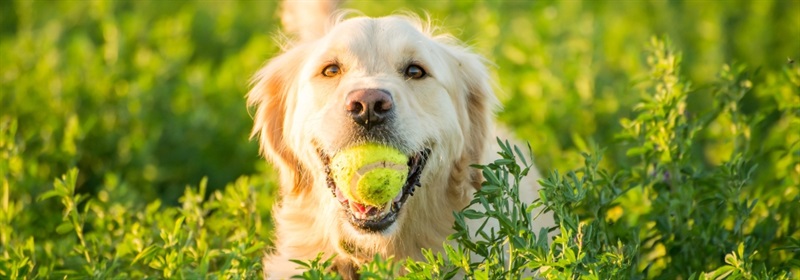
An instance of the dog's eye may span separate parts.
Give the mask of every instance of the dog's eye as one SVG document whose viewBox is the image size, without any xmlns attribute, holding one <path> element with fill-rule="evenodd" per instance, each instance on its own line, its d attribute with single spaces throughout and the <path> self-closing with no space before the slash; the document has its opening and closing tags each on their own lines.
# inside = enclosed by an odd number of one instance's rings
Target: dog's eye
<svg viewBox="0 0 800 280">
<path fill-rule="evenodd" d="M 323 69 L 322 74 L 327 77 L 333 77 L 338 75 L 342 72 L 341 71 L 338 65 L 333 64 L 327 66 Z"/>
<path fill-rule="evenodd" d="M 423 68 L 417 65 L 412 64 L 407 67 L 405 71 L 405 76 L 408 78 L 415 79 L 419 79 L 424 78 L 427 74 Z"/>
</svg>

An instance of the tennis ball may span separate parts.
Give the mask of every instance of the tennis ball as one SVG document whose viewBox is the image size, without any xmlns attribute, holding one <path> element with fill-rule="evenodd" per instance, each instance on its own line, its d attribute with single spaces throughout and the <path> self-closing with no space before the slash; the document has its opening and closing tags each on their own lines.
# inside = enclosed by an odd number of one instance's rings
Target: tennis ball
<svg viewBox="0 0 800 280">
<path fill-rule="evenodd" d="M 408 170 L 407 162 L 408 158 L 402 153 L 396 149 L 389 147 L 372 143 L 356 146 L 340 151 L 331 159 L 330 166 L 333 179 L 336 185 L 345 197 L 359 203 L 375 206 L 382 206 L 386 204 L 399 194 L 407 178 Z"/>
</svg>

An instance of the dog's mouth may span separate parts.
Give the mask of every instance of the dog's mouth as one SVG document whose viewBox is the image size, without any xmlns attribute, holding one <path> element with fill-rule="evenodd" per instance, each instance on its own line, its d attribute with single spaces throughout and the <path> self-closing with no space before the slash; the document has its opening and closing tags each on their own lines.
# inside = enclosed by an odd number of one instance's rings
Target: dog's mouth
<svg viewBox="0 0 800 280">
<path fill-rule="evenodd" d="M 375 206 L 363 204 L 350 200 L 343 195 L 340 189 L 335 183 L 331 174 L 330 161 L 331 156 L 319 149 L 318 152 L 325 167 L 327 185 L 332 192 L 335 198 L 339 201 L 348 217 L 348 221 L 355 227 L 370 232 L 380 232 L 388 228 L 395 222 L 402 207 L 408 198 L 413 195 L 415 188 L 421 186 L 420 179 L 431 150 L 427 148 L 411 155 L 407 163 L 409 172 L 405 182 L 400 193 L 384 206 Z"/>
</svg>

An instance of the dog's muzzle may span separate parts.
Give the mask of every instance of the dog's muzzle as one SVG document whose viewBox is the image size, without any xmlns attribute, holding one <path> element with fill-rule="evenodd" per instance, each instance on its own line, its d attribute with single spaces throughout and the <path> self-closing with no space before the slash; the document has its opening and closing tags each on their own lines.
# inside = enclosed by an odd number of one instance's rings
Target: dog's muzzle
<svg viewBox="0 0 800 280">
<path fill-rule="evenodd" d="M 393 200 L 384 205 L 379 207 L 363 204 L 347 199 L 342 193 L 340 189 L 335 183 L 331 175 L 330 160 L 331 156 L 326 154 L 320 150 L 319 153 L 325 168 L 327 185 L 332 192 L 334 196 L 340 203 L 351 225 L 358 229 L 368 232 L 381 232 L 387 229 L 395 222 L 402 207 L 408 198 L 413 195 L 415 188 L 421 186 L 420 179 L 423 170 L 430 154 L 430 149 L 425 149 L 410 156 L 407 164 L 409 168 L 409 172 L 405 182 L 401 191 Z"/>
</svg>

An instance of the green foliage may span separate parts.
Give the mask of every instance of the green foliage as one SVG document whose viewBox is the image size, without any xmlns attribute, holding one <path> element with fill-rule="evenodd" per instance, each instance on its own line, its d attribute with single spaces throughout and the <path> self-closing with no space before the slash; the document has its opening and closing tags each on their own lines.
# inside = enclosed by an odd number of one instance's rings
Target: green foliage
<svg viewBox="0 0 800 280">
<path fill-rule="evenodd" d="M 534 273 L 548 279 L 676 279 L 780 279 L 800 276 L 800 102 L 800 41 L 791 35 L 800 33 L 798 1 L 489 1 L 392 1 L 380 4 L 352 0 L 345 4 L 375 17 L 411 7 L 430 12 L 432 18 L 496 63 L 494 70 L 505 109 L 498 117 L 530 143 L 536 165 L 545 175 L 541 201 L 518 201 L 518 181 L 533 164 L 528 150 L 505 145 L 495 161 L 478 166 L 487 180 L 475 203 L 485 210 L 456 213 L 456 231 L 442 253 L 423 249 L 425 261 L 377 259 L 359 270 L 364 279 L 448 279 L 465 277 L 487 279 L 527 277 Z M 252 122 L 244 101 L 249 76 L 279 50 L 271 38 L 277 29 L 276 3 L 266 1 L 65 1 L 0 1 L 0 279 L 63 278 L 257 278 L 261 273 L 260 256 L 269 245 L 276 188 L 270 167 L 259 158 L 256 143 L 247 139 Z M 543 205 L 556 216 L 559 225 L 549 233 L 528 226 L 539 213 L 531 212 L 532 205 Z M 308 269 L 302 279 L 339 279 L 327 270 L 331 262 L 321 258 L 297 262 Z M 467 234 L 465 219 L 498 220 L 499 228 L 472 236 Z"/>
<path fill-rule="evenodd" d="M 54 183 L 55 189 L 42 194 L 38 200 L 46 200 L 53 197 L 59 198 L 64 207 L 63 222 L 55 230 L 58 235 L 78 237 L 44 241 L 45 256 L 40 263 L 35 261 L 35 256 L 24 265 L 10 266 L 4 267 L 9 276 L 57 277 L 61 275 L 80 278 L 144 277 L 157 276 L 165 278 L 198 278 L 213 271 L 221 277 L 235 279 L 249 279 L 260 275 L 258 256 L 265 243 L 256 236 L 261 221 L 256 203 L 256 195 L 248 178 L 243 177 L 226 187 L 224 191 L 215 191 L 208 199 L 204 199 L 207 186 L 205 178 L 199 185 L 199 189 L 187 188 L 181 199 L 182 206 L 162 209 L 160 200 L 155 200 L 141 209 L 124 207 L 118 204 L 109 204 L 106 198 L 89 199 L 85 196 L 75 193 L 77 170 L 73 169 Z"/>
<path fill-rule="evenodd" d="M 333 256 L 323 261 L 322 258 L 322 253 L 319 253 L 316 259 L 307 261 L 295 260 L 291 260 L 299 265 L 297 266 L 307 270 L 301 275 L 297 275 L 292 278 L 297 279 L 304 279 L 308 280 L 317 279 L 342 279 L 336 272 L 328 271 L 328 268 L 332 266 L 333 260 Z"/>
</svg>

